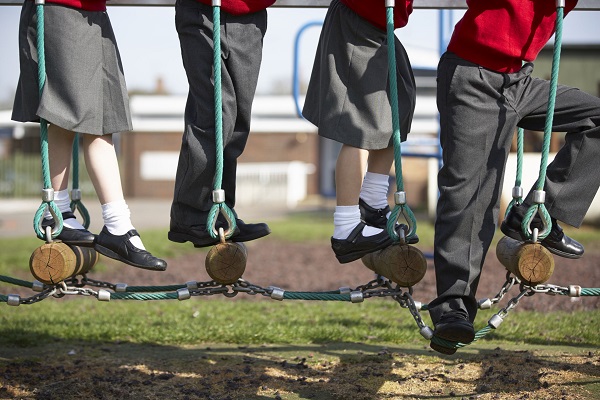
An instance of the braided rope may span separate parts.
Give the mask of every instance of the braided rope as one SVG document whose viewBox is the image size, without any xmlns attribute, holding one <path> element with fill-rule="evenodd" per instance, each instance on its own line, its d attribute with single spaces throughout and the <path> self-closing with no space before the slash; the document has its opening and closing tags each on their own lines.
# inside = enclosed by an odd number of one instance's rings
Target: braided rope
<svg viewBox="0 0 600 400">
<path fill-rule="evenodd" d="M 219 1 L 213 0 L 213 57 L 214 79 L 215 136 L 216 166 L 215 170 L 214 183 L 214 190 L 220 190 L 222 185 L 223 167 L 223 143 L 222 102 L 221 75 L 221 50 L 220 27 L 220 10 Z M 207 222 L 207 229 L 212 238 L 218 238 L 218 234 L 216 230 L 210 228 L 216 225 L 217 214 L 220 212 L 225 214 L 228 220 L 230 225 L 225 235 L 225 239 L 231 237 L 235 231 L 236 227 L 235 216 L 230 208 L 224 202 L 214 203 L 209 212 Z"/>
<path fill-rule="evenodd" d="M 45 59 L 44 30 L 44 8 L 43 4 L 36 5 L 37 21 L 37 35 L 38 71 L 38 85 L 40 102 L 46 78 Z M 33 227 L 38 238 L 47 240 L 45 232 L 41 228 L 41 221 L 47 208 L 49 209 L 54 218 L 55 226 L 52 232 L 52 238 L 56 238 L 62 230 L 63 226 L 62 214 L 52 199 L 44 199 L 34 216 Z M 43 184 L 44 189 L 52 189 L 49 168 L 48 143 L 48 125 L 46 120 L 40 119 L 41 160 Z"/>
<path fill-rule="evenodd" d="M 401 139 L 398 106 L 397 72 L 395 46 L 394 21 L 394 5 L 386 6 L 386 19 L 387 35 L 388 57 L 388 68 L 389 74 L 393 137 L 395 167 L 396 183 L 398 192 L 404 192 L 401 149 Z M 400 239 L 396 231 L 396 223 L 402 214 L 408 222 L 409 228 L 406 236 L 408 240 L 416 235 L 417 225 L 416 219 L 410 207 L 404 201 L 399 205 L 397 201 L 387 224 L 387 232 L 392 239 L 397 243 Z"/>
<path fill-rule="evenodd" d="M 544 130 L 544 136 L 541 161 L 540 166 L 539 177 L 536 183 L 537 190 L 542 191 L 545 183 L 547 166 L 552 130 L 558 81 L 560 58 L 562 43 L 562 36 L 564 13 L 564 6 L 558 5 L 557 10 L 555 36 L 551 77 L 550 84 L 549 98 L 547 108 L 547 113 Z M 522 229 L 527 239 L 531 238 L 528 227 L 533 216 L 537 211 L 543 219 L 545 223 L 546 229 L 538 234 L 538 238 L 542 240 L 547 237 L 551 230 L 552 226 L 551 218 L 544 204 L 533 204 L 527 211 L 522 222 Z"/>
</svg>

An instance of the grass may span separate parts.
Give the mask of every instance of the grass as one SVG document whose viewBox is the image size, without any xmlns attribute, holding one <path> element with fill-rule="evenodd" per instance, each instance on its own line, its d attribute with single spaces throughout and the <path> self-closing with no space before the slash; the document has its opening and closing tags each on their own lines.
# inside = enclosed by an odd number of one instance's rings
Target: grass
<svg viewBox="0 0 600 400">
<path fill-rule="evenodd" d="M 0 346 L 34 347 L 58 341 L 83 341 L 107 343 L 123 342 L 166 345 L 192 345 L 215 342 L 230 344 L 259 345 L 264 343 L 287 344 L 318 344 L 340 342 L 375 344 L 388 343 L 425 344 L 410 313 L 393 302 L 373 299 L 360 304 L 303 302 L 249 301 L 229 301 L 221 298 L 206 300 L 139 302 L 115 301 L 104 303 L 89 299 L 58 301 L 49 300 L 35 305 L 4 309 L 0 316 Z M 565 345 L 589 347 L 600 347 L 600 333 L 589 326 L 600 326 L 600 315 L 596 312 L 555 313 L 547 314 L 524 311 L 510 314 L 510 322 L 485 337 L 484 342 L 538 345 Z M 483 328 L 493 313 L 481 311 L 476 321 L 476 328 Z M 424 322 L 431 326 L 427 313 L 423 313 Z M 544 330 L 539 327 L 551 327 Z"/>
</svg>

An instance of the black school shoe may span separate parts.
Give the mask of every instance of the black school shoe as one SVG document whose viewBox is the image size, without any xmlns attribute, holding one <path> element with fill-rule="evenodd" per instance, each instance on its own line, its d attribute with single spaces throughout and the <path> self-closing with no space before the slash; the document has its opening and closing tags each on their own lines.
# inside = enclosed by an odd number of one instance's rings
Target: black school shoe
<svg viewBox="0 0 600 400">
<path fill-rule="evenodd" d="M 207 230 L 206 225 L 199 225 L 191 227 L 182 227 L 172 222 L 168 234 L 168 240 L 179 243 L 191 242 L 197 248 L 211 246 L 220 243 L 220 238 L 212 238 Z M 244 223 L 241 219 L 236 219 L 236 229 L 234 233 L 228 240 L 235 242 L 244 242 L 254 240 L 268 235 L 271 231 L 267 224 L 263 223 L 249 224 Z M 218 220 L 215 228 L 224 227 L 225 225 L 222 221 Z"/>
<path fill-rule="evenodd" d="M 164 271 L 167 267 L 167 263 L 163 260 L 153 256 L 152 254 L 145 250 L 140 249 L 134 246 L 129 240 L 132 236 L 139 236 L 137 231 L 133 229 L 123 235 L 114 235 L 109 232 L 105 226 L 96 238 L 95 246 L 94 247 L 96 251 L 108 257 L 136 267 L 153 271 Z"/>
<path fill-rule="evenodd" d="M 580 243 L 564 234 L 563 230 L 554 218 L 551 218 L 552 228 L 548 236 L 539 243 L 556 255 L 567 258 L 574 259 L 580 258 L 584 252 L 584 248 Z M 523 204 L 512 207 L 509 213 L 501 225 L 501 231 L 507 236 L 519 241 L 527 241 L 522 232 L 521 224 L 529 206 Z M 543 226 L 541 218 L 537 213 L 533 217 L 530 225 L 532 229 L 537 228 L 541 230 Z"/>
<path fill-rule="evenodd" d="M 74 229 L 63 226 L 60 234 L 55 239 L 61 241 L 66 244 L 74 245 L 84 247 L 93 247 L 95 238 L 97 236 L 85 229 Z M 55 223 L 53 218 L 49 219 L 43 219 L 41 225 L 45 233 L 46 227 L 54 228 Z M 76 218 L 73 212 L 63 212 L 62 217 L 63 221 L 67 219 Z"/>
<path fill-rule="evenodd" d="M 387 228 L 387 214 L 391 212 L 389 205 L 381 209 L 377 209 L 370 206 L 363 200 L 359 198 L 359 207 L 362 219 L 367 225 L 386 230 Z M 415 244 L 419 242 L 418 236 L 416 234 L 406 243 L 411 244 Z M 406 228 L 406 225 L 399 225 L 405 228 Z M 398 228 L 396 228 L 396 229 L 398 233 Z"/>
<path fill-rule="evenodd" d="M 340 263 L 347 263 L 359 259 L 365 255 L 387 247 L 393 244 L 393 241 L 385 230 L 378 234 L 366 237 L 362 235 L 363 230 L 366 225 L 364 222 L 360 222 L 353 230 L 346 239 L 339 239 L 331 238 L 331 245 L 336 257 Z M 406 229 L 406 225 L 398 225 L 397 230 Z"/>
<path fill-rule="evenodd" d="M 472 323 L 463 315 L 455 312 L 451 312 L 443 315 L 438 323 L 435 325 L 434 336 L 447 341 L 458 342 L 465 344 L 471 343 L 475 337 L 475 331 Z M 449 348 L 438 344 L 432 341 L 429 346 L 434 350 L 444 354 L 450 355 L 455 353 L 457 349 L 455 348 Z"/>
</svg>

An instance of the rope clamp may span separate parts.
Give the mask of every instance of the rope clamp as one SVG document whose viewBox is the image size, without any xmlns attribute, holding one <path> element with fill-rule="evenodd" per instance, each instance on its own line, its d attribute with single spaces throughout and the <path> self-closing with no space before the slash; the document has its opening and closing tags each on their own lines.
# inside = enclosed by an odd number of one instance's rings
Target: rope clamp
<svg viewBox="0 0 600 400">
<path fill-rule="evenodd" d="M 42 189 L 42 201 L 46 203 L 50 202 L 54 200 L 54 190 L 51 188 L 44 188 L 46 189 Z"/>
<path fill-rule="evenodd" d="M 196 281 L 189 281 L 185 283 L 187 290 L 194 290 L 198 289 L 198 282 Z"/>
<path fill-rule="evenodd" d="M 351 288 L 349 287 L 340 287 L 339 290 L 340 294 L 350 294 L 351 292 Z"/>
<path fill-rule="evenodd" d="M 214 189 L 212 193 L 212 199 L 214 203 L 219 204 L 220 204 L 225 202 L 225 191 L 222 189 Z"/>
<path fill-rule="evenodd" d="M 272 287 L 272 291 L 270 297 L 275 300 L 281 301 L 284 299 L 284 295 L 285 291 L 283 289 L 276 287 Z"/>
<path fill-rule="evenodd" d="M 564 0 L 557 0 L 556 3 L 556 7 L 559 8 L 565 8 L 566 4 L 566 1 Z"/>
<path fill-rule="evenodd" d="M 12 294 L 7 296 L 7 305 L 14 306 L 19 306 L 20 304 L 20 297 L 21 296 Z"/>
<path fill-rule="evenodd" d="M 350 299 L 352 303 L 360 303 L 364 301 L 364 297 L 362 292 L 360 291 L 354 291 L 350 293 Z"/>
<path fill-rule="evenodd" d="M 420 333 L 425 339 L 430 340 L 433 338 L 434 334 L 433 330 L 428 326 L 424 326 L 420 329 Z"/>
<path fill-rule="evenodd" d="M 45 0 L 35 0 L 35 4 L 38 5 L 43 5 L 45 4 Z"/>
<path fill-rule="evenodd" d="M 126 292 L 127 288 L 128 285 L 125 283 L 117 283 L 115 286 L 115 292 Z"/>
<path fill-rule="evenodd" d="M 221 7 L 221 0 L 212 0 L 212 6 L 215 7 Z"/>
<path fill-rule="evenodd" d="M 181 288 L 177 290 L 177 296 L 179 301 L 186 300 L 190 299 L 191 297 L 190 291 L 186 288 Z"/>
<path fill-rule="evenodd" d="M 541 190 L 535 190 L 533 193 L 533 201 L 537 204 L 544 204 L 545 202 L 545 191 Z"/>
<path fill-rule="evenodd" d="M 581 286 L 575 285 L 570 285 L 569 288 L 569 297 L 580 297 L 581 295 L 582 290 Z"/>
<path fill-rule="evenodd" d="M 493 303 L 492 302 L 489 298 L 485 298 L 487 299 L 483 299 L 478 302 L 479 309 L 491 309 Z"/>
<path fill-rule="evenodd" d="M 405 205 L 406 203 L 406 193 L 403 191 L 399 191 L 394 193 L 394 198 L 396 206 L 397 205 Z"/>
<path fill-rule="evenodd" d="M 524 193 L 523 188 L 519 186 L 515 186 L 512 190 L 512 198 L 516 200 L 522 198 Z"/>
<path fill-rule="evenodd" d="M 107 290 L 103 289 L 100 289 L 97 294 L 97 297 L 99 301 L 106 301 L 106 302 L 110 301 L 111 297 L 111 293 Z"/>
<path fill-rule="evenodd" d="M 492 316 L 488 322 L 488 325 L 495 329 L 496 329 L 500 326 L 503 321 L 503 318 L 498 314 L 496 314 Z"/>
<path fill-rule="evenodd" d="M 71 190 L 71 201 L 80 201 L 82 197 L 81 190 L 77 188 L 75 190 L 75 188 Z"/>
<path fill-rule="evenodd" d="M 385 6 L 386 8 L 395 7 L 395 0 L 386 0 L 385 2 Z"/>
<path fill-rule="evenodd" d="M 32 290 L 36 292 L 42 292 L 44 288 L 44 284 L 42 282 L 35 280 L 32 283 Z"/>
</svg>

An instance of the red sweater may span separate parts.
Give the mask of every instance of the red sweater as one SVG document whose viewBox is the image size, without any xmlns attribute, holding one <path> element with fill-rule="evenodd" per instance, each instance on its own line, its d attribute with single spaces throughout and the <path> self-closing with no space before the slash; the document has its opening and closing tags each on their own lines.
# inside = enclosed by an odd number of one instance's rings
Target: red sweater
<svg viewBox="0 0 600 400">
<path fill-rule="evenodd" d="M 248 14 L 260 11 L 265 9 L 275 3 L 276 0 L 221 0 L 221 9 L 226 12 L 230 14 L 237 15 Z M 212 5 L 212 0 L 196 0 L 207 5 Z"/>
<path fill-rule="evenodd" d="M 462 58 L 497 72 L 510 73 L 520 70 L 523 61 L 533 61 L 554 33 L 556 17 L 556 4 L 554 0 L 467 0 L 468 10 L 460 21 L 456 25 L 448 49 Z M 565 15 L 576 6 L 578 0 L 566 0 Z"/>
<path fill-rule="evenodd" d="M 386 10 L 384 0 L 339 0 L 345 5 L 363 18 L 379 28 L 386 31 Z M 413 10 L 413 0 L 397 0 L 394 9 L 394 28 L 400 28 L 406 26 L 408 22 L 409 16 Z"/>
<path fill-rule="evenodd" d="M 46 0 L 47 3 L 51 3 L 58 4 L 70 7 L 87 11 L 106 11 L 106 0 Z"/>
</svg>

